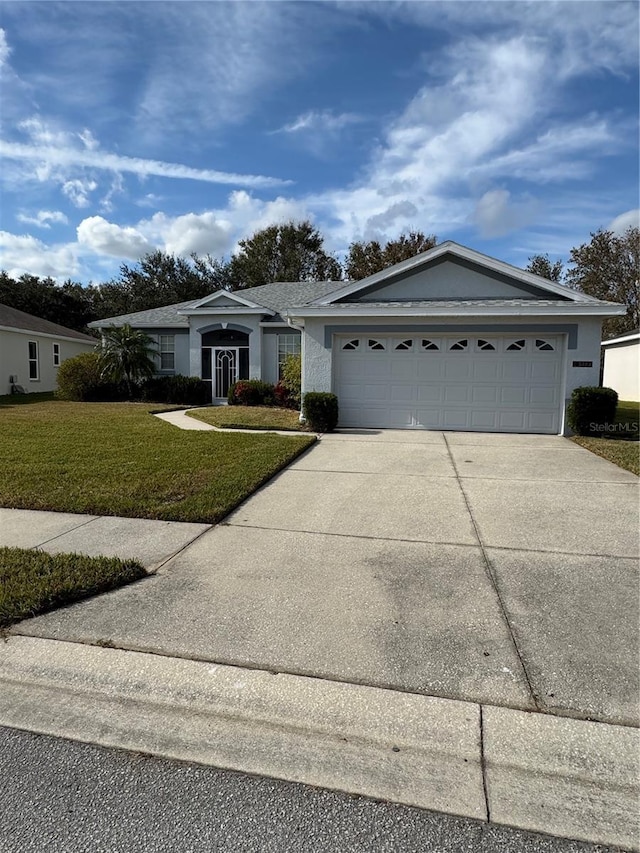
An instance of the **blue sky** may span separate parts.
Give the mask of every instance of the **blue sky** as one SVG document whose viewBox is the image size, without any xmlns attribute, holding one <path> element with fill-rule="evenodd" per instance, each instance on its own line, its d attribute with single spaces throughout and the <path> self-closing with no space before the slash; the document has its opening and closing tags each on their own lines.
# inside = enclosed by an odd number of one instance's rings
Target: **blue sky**
<svg viewBox="0 0 640 853">
<path fill-rule="evenodd" d="M 228 256 L 240 239 L 271 223 L 309 217 L 325 234 L 328 248 L 341 256 L 353 239 L 388 239 L 412 228 L 437 234 L 523 267 L 535 252 L 566 259 L 571 247 L 587 241 L 592 230 L 638 224 L 638 3 L 633 2 L 490 2 L 181 2 L 5 2 L 0 9 L 1 163 L 0 268 L 85 282 L 106 280 L 150 250 Z"/>
</svg>

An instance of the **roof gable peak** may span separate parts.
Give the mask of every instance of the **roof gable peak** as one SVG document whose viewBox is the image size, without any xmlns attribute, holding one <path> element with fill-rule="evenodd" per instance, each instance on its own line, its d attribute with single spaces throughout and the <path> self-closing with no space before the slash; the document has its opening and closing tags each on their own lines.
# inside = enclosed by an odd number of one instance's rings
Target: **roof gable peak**
<svg viewBox="0 0 640 853">
<path fill-rule="evenodd" d="M 435 261 L 442 260 L 449 256 L 453 262 L 462 262 L 484 268 L 489 274 L 493 273 L 510 278 L 516 283 L 575 302 L 592 302 L 591 297 L 527 271 L 474 250 L 452 241 L 446 241 L 426 251 L 384 269 L 356 282 L 351 282 L 333 292 L 313 301 L 311 305 L 329 305 L 378 287 L 418 271 Z"/>
</svg>

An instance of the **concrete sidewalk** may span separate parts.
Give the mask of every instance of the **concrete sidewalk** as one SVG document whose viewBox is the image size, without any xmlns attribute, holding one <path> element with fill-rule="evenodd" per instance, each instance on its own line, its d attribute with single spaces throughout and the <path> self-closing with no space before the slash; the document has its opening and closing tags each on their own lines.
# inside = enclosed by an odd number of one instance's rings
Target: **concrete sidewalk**
<svg viewBox="0 0 640 853">
<path fill-rule="evenodd" d="M 126 557 L 136 548 L 156 574 L 150 580 L 17 624 L 1 650 L 0 723 L 39 731 L 258 772 L 586 840 L 638 849 L 639 755 L 638 479 L 561 437 L 351 430 L 328 436 L 249 499 L 218 527 L 0 511 L 0 543 L 96 553 L 110 546 Z M 135 722 L 140 706 L 148 723 Z"/>
<path fill-rule="evenodd" d="M 102 517 L 89 515 L 0 508 L 0 547 L 38 548 L 49 553 L 69 553 L 78 552 L 93 556 L 104 556 L 138 560 L 147 570 L 155 570 L 181 551 L 205 532 L 211 529 L 212 525 L 114 517 Z"/>
<path fill-rule="evenodd" d="M 0 725 L 315 785 L 570 838 L 639 849 L 638 794 L 639 733 L 636 729 L 594 723 L 283 674 L 17 636 L 9 638 L 0 652 Z"/>
</svg>

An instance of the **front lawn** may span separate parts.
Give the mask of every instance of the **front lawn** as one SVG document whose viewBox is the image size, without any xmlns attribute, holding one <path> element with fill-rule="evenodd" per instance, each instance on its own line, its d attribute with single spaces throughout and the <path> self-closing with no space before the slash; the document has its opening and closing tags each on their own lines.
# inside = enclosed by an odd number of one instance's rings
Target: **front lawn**
<svg viewBox="0 0 640 853">
<path fill-rule="evenodd" d="M 640 403 L 633 401 L 619 401 L 616 411 L 616 421 L 607 437 L 573 436 L 573 441 L 592 452 L 633 473 L 640 476 L 640 445 L 638 441 L 640 425 Z"/>
<path fill-rule="evenodd" d="M 299 412 L 290 409 L 262 406 L 214 406 L 205 408 L 188 410 L 187 414 L 192 417 L 215 426 L 230 429 L 249 429 L 272 430 L 303 431 L 305 426 L 299 423 Z"/>
<path fill-rule="evenodd" d="M 119 403 L 79 403 L 54 400 L 37 401 L 0 397 L 0 506 L 7 507 L 196 522 L 215 523 L 316 440 L 313 435 L 288 436 L 182 431 L 152 416 L 153 404 Z"/>
<path fill-rule="evenodd" d="M 78 554 L 62 554 L 52 555 L 36 550 L 16 548 L 0 548 L 0 629 L 14 622 L 101 592 L 108 591 L 146 576 L 144 568 L 136 561 L 102 557 L 90 557 Z"/>
</svg>

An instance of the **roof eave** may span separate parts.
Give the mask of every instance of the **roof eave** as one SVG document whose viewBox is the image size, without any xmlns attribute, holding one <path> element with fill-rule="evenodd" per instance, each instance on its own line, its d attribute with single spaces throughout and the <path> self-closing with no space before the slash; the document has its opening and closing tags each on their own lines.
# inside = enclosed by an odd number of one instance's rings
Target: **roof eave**
<svg viewBox="0 0 640 853">
<path fill-rule="evenodd" d="M 449 307 L 412 307 L 372 306 L 361 309 L 352 308 L 342 309 L 336 306 L 309 306 L 289 311 L 285 316 L 300 318 L 329 317 L 417 317 L 446 316 L 450 317 L 469 316 L 596 316 L 606 317 L 622 315 L 627 311 L 625 306 L 612 303 L 606 307 L 600 304 L 576 303 L 567 303 L 567 309 L 563 306 L 506 306 L 500 307 L 488 306 L 461 306 L 455 310 Z"/>
</svg>

